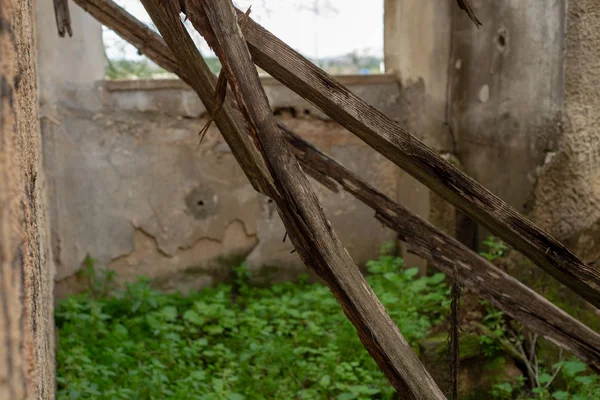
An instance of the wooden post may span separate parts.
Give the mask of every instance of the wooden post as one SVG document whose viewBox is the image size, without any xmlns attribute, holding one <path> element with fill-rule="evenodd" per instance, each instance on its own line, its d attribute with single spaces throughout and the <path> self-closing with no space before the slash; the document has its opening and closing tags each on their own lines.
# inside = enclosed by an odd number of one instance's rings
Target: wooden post
<svg viewBox="0 0 600 400">
<path fill-rule="evenodd" d="M 46 210 L 42 188 L 43 176 L 40 159 L 41 148 L 37 107 L 36 83 L 31 1 L 23 0 L 0 0 L 0 344 L 0 399 L 54 399 L 53 311 L 52 279 L 48 254 L 46 222 Z"/>
</svg>

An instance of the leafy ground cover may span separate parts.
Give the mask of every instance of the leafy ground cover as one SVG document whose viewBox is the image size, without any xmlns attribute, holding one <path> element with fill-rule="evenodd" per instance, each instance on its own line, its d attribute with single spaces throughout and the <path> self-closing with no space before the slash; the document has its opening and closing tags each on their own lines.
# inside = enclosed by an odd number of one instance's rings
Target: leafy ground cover
<svg viewBox="0 0 600 400">
<path fill-rule="evenodd" d="M 56 311 L 59 340 L 57 355 L 58 399 L 232 399 L 391 399 L 393 390 L 366 351 L 331 293 L 324 285 L 305 282 L 276 284 L 268 289 L 246 286 L 247 272 L 243 267 L 238 268 L 235 282 L 189 294 L 165 294 L 154 291 L 145 279 L 129 285 L 122 291 L 106 293 L 106 277 L 100 278 L 89 265 L 92 287 L 88 293 L 73 296 L 61 302 Z M 448 314 L 448 290 L 442 274 L 417 278 L 417 269 L 404 269 L 400 258 L 382 256 L 369 264 L 369 282 L 408 341 L 414 346 L 430 329 Z"/>
<path fill-rule="evenodd" d="M 89 284 L 88 292 L 62 300 L 56 310 L 56 322 L 59 339 L 57 349 L 57 385 L 59 399 L 167 399 L 184 400 L 324 399 L 331 400 L 370 399 L 392 399 L 394 395 L 392 388 L 360 342 L 356 333 L 327 287 L 304 280 L 260 288 L 248 286 L 249 273 L 243 266 L 236 268 L 236 278 L 230 283 L 188 294 L 165 294 L 152 289 L 148 280 L 142 279 L 118 291 L 110 290 L 114 272 L 95 270 L 89 259 L 85 271 Z M 467 295 L 465 307 L 480 309 L 481 321 L 461 321 L 461 325 L 477 322 L 491 333 L 479 336 L 484 356 L 492 360 L 511 346 L 510 354 L 525 348 L 536 352 L 527 355 L 531 361 L 528 369 L 534 372 L 504 383 L 500 376 L 486 398 L 499 400 L 518 399 L 561 400 L 600 400 L 600 379 L 581 362 L 560 353 L 559 361 L 538 361 L 539 342 L 526 340 L 534 336 L 489 304 Z M 368 264 L 368 281 L 409 343 L 419 352 L 418 343 L 430 334 L 446 331 L 450 303 L 449 289 L 442 274 L 419 278 L 417 268 L 405 268 L 401 258 L 384 255 Z M 491 237 L 486 243 L 490 250 L 481 255 L 493 262 L 504 256 L 508 248 Z"/>
</svg>

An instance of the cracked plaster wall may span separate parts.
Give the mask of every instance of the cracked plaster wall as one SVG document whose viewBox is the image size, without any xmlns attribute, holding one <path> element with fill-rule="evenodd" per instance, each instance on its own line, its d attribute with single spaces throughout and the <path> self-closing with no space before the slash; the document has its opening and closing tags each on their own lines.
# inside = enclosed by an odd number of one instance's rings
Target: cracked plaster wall
<svg viewBox="0 0 600 400">
<path fill-rule="evenodd" d="M 120 276 L 118 283 L 135 279 L 137 274 L 154 278 L 156 285 L 165 290 L 199 288 L 229 278 L 234 264 L 245 258 L 258 279 L 271 281 L 290 278 L 306 271 L 296 254 L 290 254 L 291 244 L 282 242 L 284 234 L 278 215 L 264 197 L 253 190 L 214 125 L 200 146 L 197 134 L 207 121 L 206 112 L 192 91 L 180 81 L 104 82 L 103 77 L 100 26 L 76 6 L 71 11 L 74 29 L 74 38 L 57 38 L 51 2 L 37 4 L 37 17 L 44 22 L 39 25 L 40 99 L 45 169 L 48 177 L 52 249 L 57 269 L 55 294 L 60 297 L 83 288 L 84 279 L 77 274 L 88 254 L 98 267 L 115 269 Z M 293 129 L 392 196 L 398 193 L 398 169 L 305 101 L 269 77 L 263 83 L 275 114 Z M 373 216 L 373 212 L 344 192 L 333 193 L 313 181 L 328 216 L 342 241 L 359 265 L 377 256 L 382 243 L 396 238 L 395 233 L 382 227 Z M 423 85 L 419 83 L 400 91 L 393 76 L 342 78 L 343 82 L 372 105 L 409 126 L 415 125 L 414 111 L 423 105 Z M 423 136 L 432 144 L 436 137 Z"/>
<path fill-rule="evenodd" d="M 59 293 L 75 289 L 79 283 L 74 275 L 88 253 L 103 266 L 115 267 L 126 280 L 139 273 L 154 276 L 168 288 L 190 285 L 189 273 L 202 285 L 227 274 L 217 260 L 226 257 L 246 257 L 252 270 L 267 279 L 284 279 L 304 270 L 289 243 L 282 243 L 283 228 L 269 201 L 252 191 L 228 148 L 214 127 L 199 147 L 196 134 L 206 121 L 206 112 L 192 91 L 179 81 L 103 82 L 103 59 L 100 26 L 75 6 L 72 11 L 74 38 L 58 39 L 50 3 L 37 3 L 40 70 L 40 101 L 45 161 L 49 179 L 51 226 Z M 432 2 L 386 0 L 385 55 L 389 76 L 340 79 L 369 103 L 401 123 L 431 147 L 459 161 L 466 172 L 523 212 L 533 210 L 532 217 L 546 229 L 591 257 L 596 257 L 600 193 L 597 187 L 597 94 L 598 82 L 597 32 L 598 12 L 592 0 L 570 1 L 566 18 L 564 1 L 537 3 L 523 9 L 519 2 L 489 3 L 473 0 L 477 14 L 488 23 L 477 31 L 452 1 Z M 310 141 L 426 219 L 452 233 L 458 233 L 455 210 L 296 95 L 268 77 L 262 81 L 275 113 Z M 380 244 L 396 236 L 373 220 L 371 211 L 344 193 L 334 194 L 313 182 L 337 233 L 359 263 L 376 256 Z M 564 19 L 568 18 L 566 65 L 563 72 Z M 415 20 L 432 21 L 414 25 Z"/>
<path fill-rule="evenodd" d="M 66 105 L 60 108 L 55 120 L 44 123 L 46 163 L 51 189 L 52 238 L 57 266 L 57 296 L 81 289 L 84 281 L 76 274 L 86 256 L 90 255 L 102 267 L 106 266 L 118 272 L 121 281 L 132 280 L 138 275 L 150 276 L 162 289 L 183 289 L 198 288 L 226 279 L 232 271 L 231 261 L 245 259 L 260 282 L 288 279 L 307 271 L 296 254 L 291 254 L 291 242 L 283 243 L 284 230 L 278 214 L 269 200 L 253 190 L 217 129 L 213 126 L 200 146 L 197 134 L 207 121 L 202 105 L 188 95 L 189 89 L 177 82 L 97 83 L 89 95 L 100 97 L 101 109 L 95 112 Z M 333 121 L 316 112 L 310 105 L 280 85 L 266 81 L 267 91 L 274 111 L 288 126 L 393 197 L 397 194 L 397 168 Z M 377 256 L 383 242 L 395 239 L 395 233 L 382 227 L 373 217 L 374 212 L 344 192 L 334 193 L 312 181 L 329 218 L 351 255 L 361 264 Z M 374 82 L 353 87 L 381 109 L 394 110 L 397 118 L 411 125 L 410 110 L 422 97 L 418 85 L 402 97 L 394 81 L 376 77 Z"/>
</svg>

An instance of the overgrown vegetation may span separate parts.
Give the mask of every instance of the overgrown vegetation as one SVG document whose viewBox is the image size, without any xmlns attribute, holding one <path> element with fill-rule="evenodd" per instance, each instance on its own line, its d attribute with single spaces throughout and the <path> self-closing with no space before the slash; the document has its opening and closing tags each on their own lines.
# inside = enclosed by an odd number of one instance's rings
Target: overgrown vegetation
<svg viewBox="0 0 600 400">
<path fill-rule="evenodd" d="M 306 282 L 277 284 L 269 288 L 248 287 L 249 272 L 242 266 L 235 268 L 236 278 L 232 283 L 188 294 L 162 294 L 152 289 L 146 279 L 127 285 L 124 290 L 113 291 L 114 272 L 95 270 L 92 259 L 88 257 L 81 273 L 88 283 L 88 292 L 63 300 L 55 310 L 60 342 L 57 351 L 58 399 L 332 399 L 391 399 L 394 391 L 365 349 L 331 293 L 325 286 Z M 600 381 L 596 375 L 586 373 L 586 365 L 575 359 L 542 360 L 538 360 L 539 339 L 486 302 L 478 302 L 483 315 L 480 321 L 471 321 L 464 328 L 477 330 L 483 354 L 492 361 L 500 354 L 511 356 L 525 373 L 514 382 L 497 382 L 488 396 L 494 399 L 586 400 L 600 399 Z M 442 274 L 419 278 L 417 268 L 405 269 L 401 258 L 382 254 L 379 259 L 368 263 L 368 281 L 410 344 L 418 351 L 418 343 L 446 318 L 449 312 L 449 290 Z M 489 250 L 481 255 L 493 262 L 504 256 L 508 249 L 502 242 L 490 237 L 486 243 Z"/>
<path fill-rule="evenodd" d="M 591 400 L 600 399 L 600 380 L 598 375 L 590 374 L 585 364 L 575 358 L 563 361 L 563 351 L 558 352 L 558 361 L 553 363 L 548 360 L 540 360 L 538 356 L 540 346 L 537 335 L 527 331 L 522 325 L 507 317 L 502 311 L 498 310 L 485 301 L 479 302 L 485 310 L 482 322 L 473 324 L 481 333 L 480 340 L 485 354 L 489 356 L 503 352 L 512 357 L 526 373 L 514 382 L 502 382 L 495 385 L 492 390 L 491 394 L 494 399 L 501 400 L 515 399 L 564 400 Z M 494 237 L 490 237 L 484 242 L 488 247 L 488 251 L 479 253 L 488 260 L 493 262 L 505 256 L 508 250 L 508 246 Z"/>
<path fill-rule="evenodd" d="M 147 280 L 127 285 L 126 290 L 107 294 L 107 279 L 95 273 L 92 265 L 88 263 L 87 272 L 91 292 L 66 299 L 57 307 L 56 318 L 60 338 L 57 355 L 58 397 L 62 399 L 297 399 L 390 399 L 394 392 L 365 349 L 331 293 L 324 285 L 305 282 L 277 284 L 268 289 L 252 288 L 246 284 L 248 274 L 246 268 L 238 267 L 236 282 L 184 296 L 177 294 L 162 294 L 151 289 Z M 400 258 L 383 256 L 369 264 L 369 282 L 409 342 L 414 345 L 447 314 L 447 288 L 442 274 L 418 278 L 416 269 L 404 269 Z"/>
</svg>

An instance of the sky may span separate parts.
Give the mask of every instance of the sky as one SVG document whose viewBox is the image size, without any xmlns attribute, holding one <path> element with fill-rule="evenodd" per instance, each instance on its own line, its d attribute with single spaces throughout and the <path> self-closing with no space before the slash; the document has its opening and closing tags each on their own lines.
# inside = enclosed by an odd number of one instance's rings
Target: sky
<svg viewBox="0 0 600 400">
<path fill-rule="evenodd" d="M 245 10 L 252 4 L 252 18 L 302 54 L 311 58 L 333 57 L 346 54 L 354 51 L 381 56 L 383 51 L 383 0 L 233 0 L 240 9 Z M 113 32 L 104 28 L 104 38 L 108 56 L 113 59 L 121 58 L 138 59 L 137 50 L 123 41 Z M 143 22 L 150 23 L 150 19 L 139 0 L 116 0 L 117 3 Z M 213 55 L 199 35 L 195 31 L 193 36 L 203 55 Z M 321 15 L 316 15 L 313 10 L 317 6 Z"/>
</svg>

